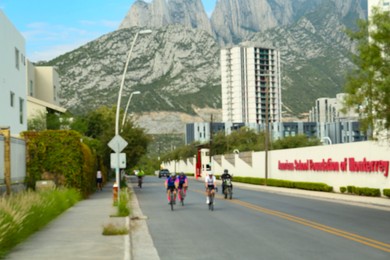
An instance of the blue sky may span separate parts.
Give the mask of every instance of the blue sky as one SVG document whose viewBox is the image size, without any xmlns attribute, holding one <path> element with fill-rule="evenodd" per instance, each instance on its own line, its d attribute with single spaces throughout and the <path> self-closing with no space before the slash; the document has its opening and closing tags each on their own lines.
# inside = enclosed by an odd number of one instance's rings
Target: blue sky
<svg viewBox="0 0 390 260">
<path fill-rule="evenodd" d="M 24 37 L 26 41 L 26 50 L 28 59 L 34 62 L 42 60 L 49 60 L 74 49 L 105 34 L 116 30 L 135 0 L 0 0 L 0 8 L 11 22 Z M 217 0 L 202 0 L 207 13 L 211 14 Z M 146 2 L 151 2 L 151 0 L 147 0 Z"/>
</svg>

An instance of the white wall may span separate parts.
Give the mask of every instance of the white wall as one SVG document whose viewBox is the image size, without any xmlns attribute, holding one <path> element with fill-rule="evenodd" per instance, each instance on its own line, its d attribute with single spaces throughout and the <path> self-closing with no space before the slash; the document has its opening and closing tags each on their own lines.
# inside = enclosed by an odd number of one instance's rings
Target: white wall
<svg viewBox="0 0 390 260">
<path fill-rule="evenodd" d="M 388 167 L 390 163 L 390 147 L 388 143 L 381 144 L 376 142 L 367 141 L 365 142 L 360 142 L 300 148 L 270 151 L 268 153 L 269 162 L 268 165 L 268 178 L 286 180 L 308 182 L 321 182 L 333 187 L 335 192 L 339 192 L 340 186 L 351 186 L 377 188 L 381 189 L 390 188 L 390 176 L 384 176 L 384 173 L 379 171 L 366 171 L 354 172 L 350 170 L 350 166 L 348 163 L 346 170 L 326 171 L 304 170 L 279 170 L 279 162 L 293 164 L 297 161 L 305 162 L 311 160 L 316 163 L 330 160 L 340 167 L 342 162 L 346 159 L 353 158 L 357 161 L 364 161 L 377 162 L 382 161 Z M 265 178 L 265 152 L 252 152 L 252 164 L 249 164 L 239 157 L 243 154 L 225 155 L 222 156 L 221 165 L 214 160 L 212 164 L 217 175 L 222 173 L 224 169 L 228 169 L 234 176 L 241 176 Z M 181 172 L 194 173 L 195 169 L 195 159 L 185 161 L 180 161 L 176 163 L 176 172 Z M 174 171 L 175 164 L 172 162 L 165 165 L 169 170 Z M 233 156 L 233 160 L 226 159 Z M 188 162 L 192 160 L 192 164 Z"/>
</svg>

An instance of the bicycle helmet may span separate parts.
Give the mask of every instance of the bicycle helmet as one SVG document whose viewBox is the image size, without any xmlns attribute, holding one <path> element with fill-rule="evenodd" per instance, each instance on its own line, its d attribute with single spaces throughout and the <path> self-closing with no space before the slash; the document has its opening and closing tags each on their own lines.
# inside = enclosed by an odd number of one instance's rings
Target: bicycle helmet
<svg viewBox="0 0 390 260">
<path fill-rule="evenodd" d="M 180 175 L 183 176 L 184 176 L 184 172 L 180 172 Z"/>
<path fill-rule="evenodd" d="M 226 169 L 225 168 L 224 173 L 228 173 L 228 170 Z"/>
<path fill-rule="evenodd" d="M 176 173 L 174 172 L 172 172 L 171 175 L 171 177 L 176 177 Z"/>
</svg>

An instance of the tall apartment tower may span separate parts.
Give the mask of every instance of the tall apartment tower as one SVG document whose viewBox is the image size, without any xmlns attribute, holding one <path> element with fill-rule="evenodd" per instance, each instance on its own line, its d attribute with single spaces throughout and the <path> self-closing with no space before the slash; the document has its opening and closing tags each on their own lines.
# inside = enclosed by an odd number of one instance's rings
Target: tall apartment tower
<svg viewBox="0 0 390 260">
<path fill-rule="evenodd" d="M 281 122 L 281 79 L 280 52 L 274 49 L 258 47 L 237 46 L 230 48 L 221 49 L 221 67 L 222 101 L 222 117 L 224 122 L 265 124 L 268 118 L 268 123 L 277 122 Z"/>
</svg>

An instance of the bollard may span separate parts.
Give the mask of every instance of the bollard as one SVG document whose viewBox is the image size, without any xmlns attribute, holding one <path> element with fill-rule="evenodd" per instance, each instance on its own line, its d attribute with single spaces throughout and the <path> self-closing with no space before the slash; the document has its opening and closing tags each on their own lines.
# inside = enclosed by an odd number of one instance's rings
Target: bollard
<svg viewBox="0 0 390 260">
<path fill-rule="evenodd" d="M 115 182 L 113 186 L 113 202 L 116 203 L 118 199 L 118 186 L 116 182 Z"/>
</svg>

